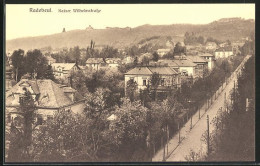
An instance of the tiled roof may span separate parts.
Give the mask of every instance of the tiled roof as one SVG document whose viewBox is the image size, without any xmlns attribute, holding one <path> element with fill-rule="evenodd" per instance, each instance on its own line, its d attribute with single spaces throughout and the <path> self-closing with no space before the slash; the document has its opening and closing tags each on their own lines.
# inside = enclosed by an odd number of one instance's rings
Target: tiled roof
<svg viewBox="0 0 260 166">
<path fill-rule="evenodd" d="M 104 58 L 89 58 L 86 62 L 86 64 L 94 64 L 105 63 L 103 59 Z"/>
<path fill-rule="evenodd" d="M 124 74 L 129 75 L 150 75 L 154 73 L 150 72 L 152 71 L 147 68 L 149 67 L 136 67 L 132 69 L 126 73 Z"/>
<path fill-rule="evenodd" d="M 148 67 L 154 74 L 155 72 L 161 75 L 168 75 L 179 74 L 177 72 L 169 67 Z"/>
<path fill-rule="evenodd" d="M 215 56 L 209 53 L 201 53 L 203 54 L 199 54 L 199 56 L 204 57 L 211 57 Z"/>
<path fill-rule="evenodd" d="M 190 59 L 192 62 L 197 63 L 206 63 L 206 61 L 204 59 L 199 56 L 187 56 L 187 59 Z"/>
<path fill-rule="evenodd" d="M 161 75 L 169 75 L 178 74 L 177 72 L 169 67 L 163 66 L 150 66 L 146 67 L 135 67 L 135 68 L 131 70 L 124 74 L 129 75 L 152 75 L 153 73 L 157 73 Z"/>
<path fill-rule="evenodd" d="M 172 61 L 175 63 L 180 67 L 193 67 L 197 65 L 189 60 L 185 59 L 177 59 Z"/>
<path fill-rule="evenodd" d="M 19 92 L 22 87 L 19 86 L 22 84 L 30 84 L 33 90 L 36 94 L 39 94 L 38 102 L 38 106 L 40 107 L 47 108 L 58 108 L 66 105 L 73 104 L 73 100 L 72 102 L 69 97 L 65 94 L 62 88 L 51 80 L 46 79 L 40 80 L 33 80 L 21 79 L 15 86 L 10 89 L 6 95 L 6 106 L 19 106 L 19 102 L 15 101 L 16 102 L 13 102 L 14 98 L 13 99 L 12 93 L 19 93 Z"/>
<path fill-rule="evenodd" d="M 64 69 L 62 70 L 70 70 L 77 64 L 75 63 L 52 63 L 51 65 L 54 70 L 56 70 L 56 68 L 60 67 Z"/>
</svg>

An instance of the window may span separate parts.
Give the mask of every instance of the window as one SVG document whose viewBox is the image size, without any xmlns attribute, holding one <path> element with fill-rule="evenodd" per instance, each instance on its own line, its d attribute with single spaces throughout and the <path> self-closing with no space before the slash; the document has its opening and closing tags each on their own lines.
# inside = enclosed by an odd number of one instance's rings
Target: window
<svg viewBox="0 0 260 166">
<path fill-rule="evenodd" d="M 38 125 L 42 125 L 43 121 L 43 119 L 41 115 L 40 114 L 37 118 L 37 121 Z"/>
<path fill-rule="evenodd" d="M 47 115 L 47 121 L 53 120 L 53 116 L 51 115 Z"/>
<path fill-rule="evenodd" d="M 143 86 L 146 86 L 146 80 L 143 80 Z"/>
<path fill-rule="evenodd" d="M 163 79 L 161 79 L 161 86 L 165 86 L 164 85 L 165 80 Z"/>
</svg>

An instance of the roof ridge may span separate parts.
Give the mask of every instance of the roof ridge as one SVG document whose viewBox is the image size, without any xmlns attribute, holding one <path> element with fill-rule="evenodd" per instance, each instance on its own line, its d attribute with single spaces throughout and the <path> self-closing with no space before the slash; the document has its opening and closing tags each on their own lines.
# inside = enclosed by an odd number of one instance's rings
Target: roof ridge
<svg viewBox="0 0 260 166">
<path fill-rule="evenodd" d="M 54 91 L 53 85 L 53 81 L 49 80 L 47 81 L 50 81 L 52 90 L 54 92 L 55 102 L 59 108 L 59 106 L 56 98 L 57 97 L 55 92 Z"/>
</svg>

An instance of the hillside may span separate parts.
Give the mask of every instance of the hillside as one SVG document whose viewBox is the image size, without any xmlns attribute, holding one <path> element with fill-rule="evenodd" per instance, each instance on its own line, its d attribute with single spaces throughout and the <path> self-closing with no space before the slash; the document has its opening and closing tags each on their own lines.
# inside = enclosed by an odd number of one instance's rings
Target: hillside
<svg viewBox="0 0 260 166">
<path fill-rule="evenodd" d="M 182 41 L 184 36 L 185 32 L 194 32 L 199 35 L 206 37 L 210 36 L 219 40 L 226 40 L 228 39 L 232 41 L 241 39 L 243 37 L 247 37 L 251 32 L 255 30 L 255 24 L 254 20 L 246 20 L 238 18 L 233 18 L 229 19 L 221 19 L 208 24 L 192 25 L 194 24 L 183 24 L 161 25 L 148 25 L 148 24 L 134 28 L 117 28 L 95 29 L 75 30 L 51 35 L 32 37 L 20 38 L 6 41 L 6 46 L 7 50 L 12 50 L 20 48 L 25 50 L 37 48 L 41 48 L 50 46 L 54 49 L 57 48 L 78 46 L 83 47 L 87 47 L 91 40 L 95 40 L 96 46 L 103 46 L 108 45 L 113 46 L 117 48 L 124 48 L 124 47 L 136 44 L 143 40 L 154 36 L 167 37 L 171 37 L 173 42 Z"/>
</svg>

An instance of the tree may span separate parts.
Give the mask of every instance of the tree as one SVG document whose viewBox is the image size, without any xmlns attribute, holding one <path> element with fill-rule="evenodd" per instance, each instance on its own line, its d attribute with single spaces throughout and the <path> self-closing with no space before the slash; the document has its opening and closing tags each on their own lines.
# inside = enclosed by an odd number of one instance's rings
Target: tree
<svg viewBox="0 0 260 166">
<path fill-rule="evenodd" d="M 146 120 L 147 112 L 147 108 L 143 107 L 140 101 L 136 101 L 132 102 L 128 99 L 126 98 L 122 98 L 122 103 L 123 103 L 120 107 L 116 107 L 114 113 L 117 118 L 116 119 L 116 120 L 110 122 L 109 129 L 111 133 L 111 137 L 109 138 L 112 138 L 113 144 L 117 145 L 117 154 L 123 158 L 122 160 L 125 161 L 130 161 L 133 154 L 136 149 L 145 146 L 146 127 L 147 125 Z"/>
<path fill-rule="evenodd" d="M 49 64 L 45 73 L 44 78 L 53 80 L 54 82 L 55 79 L 52 68 L 51 64 L 50 66 Z"/>
<path fill-rule="evenodd" d="M 37 79 L 41 78 L 45 78 L 44 77 L 48 68 L 47 60 L 43 55 L 40 50 L 36 49 L 32 51 L 28 51 L 26 57 L 26 70 L 30 75 L 32 79 L 34 76 L 35 73 Z"/>
<path fill-rule="evenodd" d="M 131 79 L 127 81 L 126 90 L 126 97 L 129 97 L 130 101 L 134 101 L 136 97 L 136 93 L 138 86 L 136 82 L 132 79 Z"/>
<path fill-rule="evenodd" d="M 157 52 L 155 52 L 154 51 L 152 60 L 157 62 L 159 58 L 159 56 Z"/>
<path fill-rule="evenodd" d="M 147 56 L 144 56 L 142 60 L 142 64 L 144 65 L 148 65 L 150 60 Z"/>
<path fill-rule="evenodd" d="M 151 79 L 150 80 L 151 84 L 151 88 L 154 90 L 155 94 L 155 95 L 154 99 L 157 100 L 157 89 L 159 85 L 161 79 L 159 74 L 155 72 L 154 74 L 153 72 Z"/>
<path fill-rule="evenodd" d="M 185 46 L 181 46 L 181 43 L 179 42 L 177 43 L 176 44 L 174 48 L 174 55 L 181 55 L 182 53 L 186 53 L 186 47 Z"/>
<path fill-rule="evenodd" d="M 80 59 L 80 51 L 79 46 L 77 46 L 73 48 L 73 56 L 75 63 L 79 63 Z"/>
<path fill-rule="evenodd" d="M 24 55 L 24 50 L 18 49 L 20 50 L 15 50 L 11 56 L 12 64 L 15 70 L 14 73 L 15 71 L 15 77 L 17 82 L 19 81 L 21 77 L 24 73 L 23 67 L 24 65 L 25 60 Z"/>
<path fill-rule="evenodd" d="M 35 127 L 39 124 L 35 123 L 35 117 L 36 117 L 34 100 L 32 97 L 31 93 L 25 88 L 23 88 L 24 92 L 23 96 L 21 97 L 20 98 L 20 103 L 19 114 L 22 118 L 22 128 L 21 130 L 17 130 L 15 126 L 12 126 L 13 138 L 11 138 L 11 143 L 10 150 L 8 156 L 8 160 L 10 161 L 14 160 L 17 161 L 30 161 L 31 157 L 30 153 L 29 152 L 29 147 L 31 146 L 32 140 L 32 133 L 35 128 Z M 20 151 L 22 153 L 17 154 L 16 151 Z M 14 153 L 19 156 L 16 156 L 11 153 Z"/>
<path fill-rule="evenodd" d="M 83 71 L 79 70 L 80 71 L 73 72 L 71 75 L 72 83 L 71 87 L 72 85 L 72 88 L 76 89 L 82 96 L 85 96 L 88 91 L 86 84 L 83 83 L 86 81 L 85 73 L 84 75 Z"/>
</svg>

